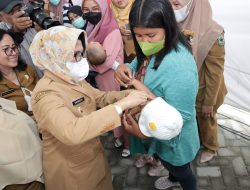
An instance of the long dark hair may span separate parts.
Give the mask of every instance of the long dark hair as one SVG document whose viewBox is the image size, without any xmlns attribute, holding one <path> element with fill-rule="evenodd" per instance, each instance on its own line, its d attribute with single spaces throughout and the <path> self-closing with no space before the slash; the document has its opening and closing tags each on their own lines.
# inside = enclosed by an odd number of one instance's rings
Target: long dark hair
<svg viewBox="0 0 250 190">
<path fill-rule="evenodd" d="M 14 68 L 15 70 L 20 71 L 24 71 L 27 67 L 26 63 L 20 58 L 20 56 L 19 54 L 18 62 L 17 66 Z M 0 29 L 0 41 L 2 41 L 2 40 L 4 36 L 4 35 L 8 35 L 12 37 L 13 41 L 14 40 L 13 35 L 15 35 L 15 34 L 8 32 L 4 30 Z M 3 80 L 3 75 L 0 69 L 0 81 Z"/>
<path fill-rule="evenodd" d="M 166 32 L 165 33 L 165 41 L 164 48 L 156 55 L 156 59 L 154 65 L 154 69 L 157 69 L 162 61 L 162 60 L 166 54 L 173 50 L 178 51 L 178 43 L 183 44 L 191 53 L 191 46 L 186 40 L 184 36 L 181 32 L 176 21 L 175 17 L 174 12 L 171 5 L 168 0 L 136 0 L 133 5 L 129 17 L 129 21 L 131 29 L 138 61 L 137 71 L 143 63 L 146 58 L 141 49 L 135 37 L 133 29 L 134 27 L 157 28 L 164 28 Z"/>
</svg>

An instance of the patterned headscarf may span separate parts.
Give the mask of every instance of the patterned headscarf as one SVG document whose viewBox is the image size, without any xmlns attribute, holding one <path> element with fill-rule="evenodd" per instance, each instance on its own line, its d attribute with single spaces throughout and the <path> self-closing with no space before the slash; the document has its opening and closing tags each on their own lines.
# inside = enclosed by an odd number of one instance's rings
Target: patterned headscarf
<svg viewBox="0 0 250 190">
<path fill-rule="evenodd" d="M 66 66 L 67 62 L 71 61 L 74 55 L 74 50 L 78 39 L 81 33 L 84 33 L 85 39 L 85 45 L 87 45 L 86 35 L 83 30 L 73 28 L 69 28 L 64 26 L 57 26 L 49 29 L 40 31 L 35 37 L 30 47 L 30 51 L 31 55 L 33 61 L 36 66 L 43 70 L 47 70 L 64 80 L 70 83 L 74 83 L 72 79 L 69 76 L 69 70 Z"/>
</svg>

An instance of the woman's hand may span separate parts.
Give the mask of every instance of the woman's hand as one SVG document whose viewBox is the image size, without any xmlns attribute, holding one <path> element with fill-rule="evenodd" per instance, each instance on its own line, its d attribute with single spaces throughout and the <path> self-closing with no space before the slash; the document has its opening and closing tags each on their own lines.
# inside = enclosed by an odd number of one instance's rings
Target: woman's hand
<svg viewBox="0 0 250 190">
<path fill-rule="evenodd" d="M 132 116 L 126 111 L 123 115 L 122 122 L 124 126 L 126 131 L 131 134 L 132 134 L 137 137 L 142 139 L 146 139 L 147 137 L 140 131 L 139 126 Z"/>
<path fill-rule="evenodd" d="M 11 17 L 11 21 L 13 25 L 13 30 L 17 32 L 21 32 L 32 26 L 32 19 L 31 21 L 30 17 L 26 17 L 22 16 L 26 13 L 23 11 L 17 11 L 19 12 L 15 12 Z"/>
<path fill-rule="evenodd" d="M 214 117 L 213 112 L 213 106 L 211 106 L 203 105 L 202 108 L 202 113 L 203 117 L 208 118 L 213 118 Z"/>
<path fill-rule="evenodd" d="M 146 104 L 147 101 L 151 99 L 149 94 L 143 91 L 133 90 L 129 93 L 129 95 L 122 99 L 118 101 L 113 105 L 115 105 L 119 106 L 124 112 L 124 110 L 132 108 L 138 105 L 142 105 Z"/>
<path fill-rule="evenodd" d="M 115 74 L 115 79 L 118 83 L 119 84 L 122 86 L 126 87 L 126 88 L 128 87 L 128 83 L 130 83 L 130 81 L 131 81 L 133 77 L 132 75 L 132 71 L 128 66 L 124 64 L 120 64 L 118 68 L 116 69 Z"/>
<path fill-rule="evenodd" d="M 124 27 L 120 27 L 121 34 L 124 36 L 130 36 L 131 35 L 131 31 L 127 29 Z"/>
</svg>

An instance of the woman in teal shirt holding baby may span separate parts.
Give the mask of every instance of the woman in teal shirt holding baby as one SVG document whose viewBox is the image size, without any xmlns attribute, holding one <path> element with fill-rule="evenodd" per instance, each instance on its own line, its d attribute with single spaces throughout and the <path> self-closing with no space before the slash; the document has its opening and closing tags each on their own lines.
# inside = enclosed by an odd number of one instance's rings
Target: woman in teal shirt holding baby
<svg viewBox="0 0 250 190">
<path fill-rule="evenodd" d="M 170 187 L 180 184 L 184 190 L 197 190 L 197 184 L 196 179 L 189 165 L 195 157 L 200 147 L 196 120 L 195 101 L 198 89 L 198 77 L 196 64 L 191 52 L 191 47 L 182 34 L 179 29 L 170 3 L 165 0 L 136 0 L 131 10 L 129 19 L 136 50 L 137 58 L 130 64 L 124 65 L 120 65 L 116 71 L 115 79 L 121 84 L 127 86 L 131 81 L 133 74 L 144 68 L 145 69 L 143 83 L 157 96 L 162 98 L 181 113 L 183 121 L 183 125 L 181 133 L 176 137 L 170 140 L 165 140 L 151 139 L 149 149 L 149 154 L 155 154 L 160 159 L 162 163 L 168 170 L 170 175 L 168 179 L 164 181 L 155 181 L 156 188 L 161 189 L 161 183 L 167 183 L 169 188 Z M 126 121 L 130 121 L 129 123 L 136 123 L 130 115 L 126 115 L 125 124 L 129 132 L 139 137 L 143 137 L 137 125 L 128 125 Z"/>
</svg>

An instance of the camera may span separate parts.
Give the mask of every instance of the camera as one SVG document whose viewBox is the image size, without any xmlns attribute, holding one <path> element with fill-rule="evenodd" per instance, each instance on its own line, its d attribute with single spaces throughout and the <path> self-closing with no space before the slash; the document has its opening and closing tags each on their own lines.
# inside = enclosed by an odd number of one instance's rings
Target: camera
<svg viewBox="0 0 250 190">
<path fill-rule="evenodd" d="M 24 4 L 20 10 L 25 12 L 26 13 L 22 16 L 30 17 L 32 21 L 36 22 L 41 28 L 45 29 L 52 28 L 50 27 L 61 25 L 59 21 L 53 20 L 44 10 L 44 2 L 42 1 L 31 1 L 29 2 Z"/>
</svg>

